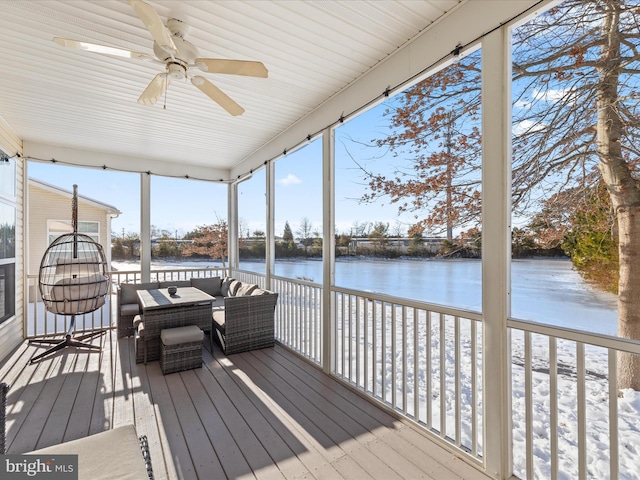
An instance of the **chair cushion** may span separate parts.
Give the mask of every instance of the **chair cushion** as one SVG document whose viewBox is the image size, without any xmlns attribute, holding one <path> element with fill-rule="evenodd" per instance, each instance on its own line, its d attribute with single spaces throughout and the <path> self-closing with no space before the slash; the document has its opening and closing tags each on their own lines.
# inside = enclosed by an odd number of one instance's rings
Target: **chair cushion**
<svg viewBox="0 0 640 480">
<path fill-rule="evenodd" d="M 225 297 L 229 296 L 229 287 L 232 282 L 236 280 L 231 277 L 226 277 L 222 280 L 221 287 L 221 295 Z"/>
<path fill-rule="evenodd" d="M 122 480 L 147 479 L 148 477 L 137 434 L 134 425 L 127 425 L 86 437 L 34 451 L 29 453 L 51 455 L 78 454 L 78 478 L 97 480 L 103 479 L 110 480 L 117 479 Z"/>
<path fill-rule="evenodd" d="M 136 302 L 131 304 L 122 304 L 120 307 L 120 315 L 123 316 L 134 316 L 139 314 L 139 306 Z"/>
<path fill-rule="evenodd" d="M 223 297 L 216 297 L 214 301 L 212 302 L 212 306 L 214 309 L 219 308 L 225 309 L 224 308 L 225 304 L 224 299 Z"/>
<path fill-rule="evenodd" d="M 159 286 L 158 282 L 147 282 L 149 283 L 131 284 L 125 284 L 127 283 L 120 284 L 121 297 L 120 302 L 122 304 L 129 304 L 138 303 L 137 290 L 146 289 L 157 289 Z"/>
<path fill-rule="evenodd" d="M 223 307 L 222 309 L 218 309 L 214 310 L 212 314 L 213 326 L 217 329 L 224 333 L 225 329 L 225 311 Z"/>
<path fill-rule="evenodd" d="M 251 295 L 252 292 L 258 288 L 258 284 L 253 284 L 243 283 L 237 290 L 234 295 L 235 296 L 246 296 Z"/>
<path fill-rule="evenodd" d="M 161 340 L 164 345 L 178 345 L 178 344 L 202 341 L 204 333 L 200 328 L 194 325 L 189 325 L 187 326 L 165 329 L 161 330 Z"/>
<path fill-rule="evenodd" d="M 222 295 L 221 289 L 222 283 L 222 277 L 212 277 L 210 278 L 191 278 L 191 286 L 192 286 L 214 297 Z"/>
</svg>

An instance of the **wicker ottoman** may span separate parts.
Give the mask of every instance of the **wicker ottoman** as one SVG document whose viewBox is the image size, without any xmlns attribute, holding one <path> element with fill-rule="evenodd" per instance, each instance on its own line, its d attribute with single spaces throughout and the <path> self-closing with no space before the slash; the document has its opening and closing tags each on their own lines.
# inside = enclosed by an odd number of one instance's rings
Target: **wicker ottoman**
<svg viewBox="0 0 640 480">
<path fill-rule="evenodd" d="M 175 328 L 163 329 L 160 334 L 161 342 L 161 347 L 160 364 L 163 374 L 171 373 L 196 368 L 202 367 L 202 341 L 205 333 L 198 327 L 194 325 Z"/>
</svg>

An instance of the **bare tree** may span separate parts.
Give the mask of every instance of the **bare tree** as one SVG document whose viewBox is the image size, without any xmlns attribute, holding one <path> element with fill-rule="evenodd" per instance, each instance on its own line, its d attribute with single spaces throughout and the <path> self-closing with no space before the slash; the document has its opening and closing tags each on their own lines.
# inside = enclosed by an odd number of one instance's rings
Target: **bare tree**
<svg viewBox="0 0 640 480">
<path fill-rule="evenodd" d="M 305 248 L 305 252 L 307 252 L 309 246 L 311 245 L 312 241 L 313 230 L 313 226 L 311 222 L 308 217 L 304 217 L 301 221 L 299 227 L 296 232 L 300 238 L 302 243 Z"/>
<path fill-rule="evenodd" d="M 640 27 L 640 11 L 637 0 L 568 0 L 513 30 L 513 131 L 512 200 L 514 215 L 529 215 L 555 194 L 570 190 L 577 194 L 604 182 L 615 217 L 619 254 L 618 307 L 618 332 L 620 336 L 640 340 L 640 148 Z M 414 227 L 427 230 L 479 226 L 481 209 L 480 181 L 481 157 L 479 128 L 481 73 L 480 54 L 476 52 L 409 89 L 389 105 L 392 133 L 376 141 L 377 147 L 386 147 L 398 158 L 412 158 L 411 166 L 397 170 L 391 177 L 363 168 L 371 190 L 363 199 L 370 202 L 386 196 L 403 211 L 422 212 Z M 618 377 L 619 387 L 640 390 L 640 355 L 619 353 Z M 576 204 L 567 203 L 568 208 L 577 208 Z"/>
</svg>

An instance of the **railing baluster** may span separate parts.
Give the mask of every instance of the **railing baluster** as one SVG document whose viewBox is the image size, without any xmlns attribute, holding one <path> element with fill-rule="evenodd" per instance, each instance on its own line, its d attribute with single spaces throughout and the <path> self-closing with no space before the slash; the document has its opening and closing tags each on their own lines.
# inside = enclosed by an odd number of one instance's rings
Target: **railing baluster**
<svg viewBox="0 0 640 480">
<path fill-rule="evenodd" d="M 587 475 L 586 429 L 586 394 L 585 371 L 585 352 L 584 343 L 578 341 L 576 345 L 577 367 L 577 389 L 578 397 L 577 401 L 578 431 L 578 447 L 579 479 L 585 479 Z"/>
<path fill-rule="evenodd" d="M 557 361 L 557 341 L 556 337 L 549 336 L 549 353 L 550 397 L 550 424 L 549 428 L 551 461 L 551 480 L 558 480 L 558 394 Z"/>
<path fill-rule="evenodd" d="M 477 407 L 478 400 L 477 369 L 477 325 L 475 321 L 470 320 L 471 334 L 471 363 L 471 418 L 471 452 L 473 457 L 477 457 L 478 453 L 478 430 L 477 426 L 478 422 Z"/>
<path fill-rule="evenodd" d="M 414 383 L 413 387 L 414 399 L 414 420 L 418 423 L 420 420 L 419 409 L 420 401 L 419 403 L 420 398 L 419 377 L 420 379 L 419 370 L 419 362 L 420 358 L 419 351 L 419 316 L 418 309 L 414 307 L 413 312 L 413 352 L 414 358 L 413 373 Z"/>
<path fill-rule="evenodd" d="M 440 313 L 440 346 L 439 344 L 440 362 L 439 368 L 440 376 L 440 390 L 439 394 L 440 406 L 440 436 L 445 439 L 446 435 L 446 366 L 445 331 L 445 317 L 443 313 Z"/>
<path fill-rule="evenodd" d="M 341 327 L 340 331 L 341 335 L 340 353 L 341 357 L 340 361 L 341 368 L 341 372 L 343 379 L 346 375 L 346 364 L 345 360 L 346 354 L 346 342 L 345 319 L 345 305 L 344 294 L 340 292 L 334 292 L 336 296 L 337 302 L 339 298 L 340 308 L 340 323 Z"/>
<path fill-rule="evenodd" d="M 455 385 L 454 389 L 455 395 L 455 441 L 457 446 L 462 446 L 461 433 L 461 400 L 460 377 L 460 356 L 461 352 L 460 343 L 460 318 L 455 315 L 454 322 L 455 359 Z"/>
<path fill-rule="evenodd" d="M 618 402 L 617 369 L 617 352 L 613 349 L 608 349 L 608 365 L 609 387 L 609 431 L 610 453 L 610 478 L 615 479 L 619 478 L 619 455 L 618 432 Z"/>
<path fill-rule="evenodd" d="M 407 357 L 407 308 L 404 304 L 402 307 L 402 410 L 405 415 L 407 414 L 407 376 L 408 378 L 407 369 L 408 360 Z"/>
<path fill-rule="evenodd" d="M 391 393 L 392 398 L 391 402 L 394 409 L 397 408 L 397 346 L 397 304 L 393 303 L 392 306 L 391 333 L 391 337 L 392 341 L 391 345 L 392 353 L 392 369 L 391 376 L 392 380 L 391 385 L 392 390 Z"/>
<path fill-rule="evenodd" d="M 369 299 L 365 298 L 363 302 L 364 308 L 363 318 L 364 336 L 363 348 L 364 350 L 363 354 L 364 364 L 364 380 L 363 384 L 365 393 L 367 392 L 370 378 L 369 369 L 369 303 Z"/>
<path fill-rule="evenodd" d="M 377 325 L 377 302 L 374 300 L 372 300 L 372 365 L 372 394 L 375 398 L 378 390 L 377 385 L 378 370 L 377 365 L 377 338 L 378 334 Z"/>
<path fill-rule="evenodd" d="M 386 360 L 387 346 L 387 312 L 389 304 L 386 302 L 382 302 L 381 305 L 381 396 L 383 402 L 387 402 L 387 390 L 386 386 L 387 370 Z"/>
<path fill-rule="evenodd" d="M 426 393 L 425 397 L 426 405 L 426 422 L 427 428 L 430 432 L 432 429 L 432 417 L 433 413 L 432 404 L 432 360 L 431 337 L 431 331 L 432 327 L 431 320 L 432 311 L 426 311 L 426 346 L 425 350 L 426 354 Z"/>
<path fill-rule="evenodd" d="M 356 385 L 360 388 L 360 363 L 361 359 L 360 338 L 360 299 L 356 296 L 356 310 L 355 314 L 356 320 Z"/>
<path fill-rule="evenodd" d="M 527 479 L 530 480 L 534 478 L 533 453 L 533 412 L 532 389 L 532 369 L 531 346 L 531 332 L 525 332 L 524 337 L 524 347 L 525 363 L 524 367 L 525 379 L 525 420 L 526 426 L 525 430 L 526 446 L 526 471 Z"/>
</svg>

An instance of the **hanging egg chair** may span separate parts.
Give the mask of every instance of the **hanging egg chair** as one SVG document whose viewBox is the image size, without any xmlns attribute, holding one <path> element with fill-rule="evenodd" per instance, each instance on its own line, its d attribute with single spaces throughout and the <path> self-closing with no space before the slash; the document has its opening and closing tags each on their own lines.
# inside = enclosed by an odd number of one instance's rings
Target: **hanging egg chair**
<svg viewBox="0 0 640 480">
<path fill-rule="evenodd" d="M 40 265 L 38 282 L 40 294 L 47 311 L 57 315 L 71 316 L 71 321 L 64 339 L 31 339 L 30 343 L 55 345 L 46 351 L 32 358 L 31 363 L 68 346 L 100 350 L 101 347 L 82 341 L 104 333 L 103 329 L 95 330 L 72 339 L 72 333 L 75 327 L 75 316 L 93 312 L 104 305 L 110 284 L 105 256 L 102 246 L 87 235 L 77 232 L 77 186 L 74 184 L 72 203 L 72 233 L 62 235 L 55 239 L 45 252 Z"/>
<path fill-rule="evenodd" d="M 86 235 L 77 233 L 61 235 L 50 245 L 43 257 L 39 272 L 39 290 L 46 309 L 51 313 L 63 315 L 79 315 L 93 312 L 105 304 L 105 297 L 108 291 L 109 279 L 106 273 L 106 262 L 102 246 Z"/>
</svg>

